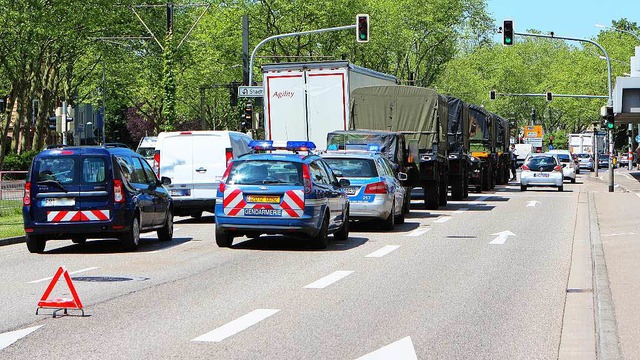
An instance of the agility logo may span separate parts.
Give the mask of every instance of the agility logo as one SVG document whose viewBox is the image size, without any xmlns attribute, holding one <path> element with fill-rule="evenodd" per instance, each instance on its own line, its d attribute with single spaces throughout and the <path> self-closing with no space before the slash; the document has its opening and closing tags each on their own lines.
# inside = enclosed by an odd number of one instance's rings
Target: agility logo
<svg viewBox="0 0 640 360">
<path fill-rule="evenodd" d="M 72 222 L 95 221 L 100 221 L 109 220 L 110 210 L 84 210 L 80 211 L 47 211 L 47 222 Z"/>
<path fill-rule="evenodd" d="M 286 191 L 280 204 L 248 203 L 244 200 L 244 195 L 241 190 L 237 189 L 225 189 L 223 201 L 224 214 L 231 216 L 257 216 L 280 217 L 287 217 L 296 218 L 301 217 L 304 213 L 304 190 L 290 190 Z"/>
</svg>

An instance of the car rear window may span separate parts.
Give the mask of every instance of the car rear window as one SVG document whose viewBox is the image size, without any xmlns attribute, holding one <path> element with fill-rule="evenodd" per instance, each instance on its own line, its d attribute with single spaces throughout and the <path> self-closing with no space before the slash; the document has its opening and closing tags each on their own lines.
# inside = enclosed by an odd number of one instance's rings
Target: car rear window
<svg viewBox="0 0 640 360">
<path fill-rule="evenodd" d="M 555 158 L 550 156 L 549 157 L 543 156 L 538 157 L 534 157 L 530 158 L 527 164 L 530 170 L 537 171 L 551 171 L 557 164 Z"/>
<path fill-rule="evenodd" d="M 577 156 L 580 158 L 588 158 L 586 159 L 590 158 L 590 155 L 588 154 L 578 154 Z"/>
<path fill-rule="evenodd" d="M 249 161 L 235 161 L 232 166 L 226 183 L 232 185 L 251 184 L 255 185 L 260 184 L 284 184 L 298 186 L 303 186 L 302 167 L 302 163 L 276 160 L 253 160 Z"/>
<path fill-rule="evenodd" d="M 34 169 L 37 175 L 37 182 L 51 180 L 55 181 L 61 184 L 93 184 L 105 182 L 105 162 L 103 157 L 60 156 L 54 157 L 45 157 L 37 158 L 34 164 Z"/>
<path fill-rule="evenodd" d="M 360 177 L 364 178 L 377 177 L 378 175 L 376 167 L 373 159 L 344 158 L 325 158 L 324 160 L 327 162 L 333 171 L 341 172 L 342 176 L 347 177 Z"/>
<path fill-rule="evenodd" d="M 559 154 L 557 155 L 561 162 L 570 162 L 571 160 L 571 156 L 567 154 Z"/>
</svg>

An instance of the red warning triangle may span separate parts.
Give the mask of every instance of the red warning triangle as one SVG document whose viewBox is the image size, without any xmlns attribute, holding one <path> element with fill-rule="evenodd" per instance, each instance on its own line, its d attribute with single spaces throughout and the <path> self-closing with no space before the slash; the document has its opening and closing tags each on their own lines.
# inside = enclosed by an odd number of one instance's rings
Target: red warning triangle
<svg viewBox="0 0 640 360">
<path fill-rule="evenodd" d="M 59 267 L 57 271 L 38 304 L 38 307 L 43 308 L 70 309 L 82 309 L 83 307 L 67 270 L 63 267 Z M 47 299 L 56 285 L 61 275 L 63 274 L 70 291 L 73 297 L 72 299 L 61 298 Z"/>
</svg>

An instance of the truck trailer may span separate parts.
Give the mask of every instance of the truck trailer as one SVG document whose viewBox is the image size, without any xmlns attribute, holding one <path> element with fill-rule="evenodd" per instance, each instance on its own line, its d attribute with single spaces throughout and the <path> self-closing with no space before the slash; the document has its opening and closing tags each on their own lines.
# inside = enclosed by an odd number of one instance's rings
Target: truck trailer
<svg viewBox="0 0 640 360">
<path fill-rule="evenodd" d="M 468 196 L 469 179 L 471 168 L 471 157 L 469 151 L 469 105 L 457 98 L 448 96 L 448 145 L 449 177 L 448 181 L 451 191 L 452 200 L 462 200 Z"/>
<path fill-rule="evenodd" d="M 391 86 L 372 86 L 355 89 L 351 95 L 351 119 L 350 128 L 354 130 L 384 130 L 400 132 L 406 136 L 409 150 L 408 161 L 414 162 L 418 170 L 418 178 L 414 185 L 418 184 L 423 188 L 425 208 L 430 209 L 436 209 L 441 205 L 447 205 L 447 185 L 449 176 L 448 145 L 447 137 L 448 131 L 448 101 L 446 97 L 439 94 L 434 90 L 420 87 L 393 85 Z"/>
<path fill-rule="evenodd" d="M 265 119 L 265 138 L 271 140 L 309 140 L 314 142 L 318 149 L 325 149 L 327 133 L 337 130 L 347 130 L 350 122 L 349 104 L 351 91 L 365 86 L 382 85 L 394 85 L 398 82 L 396 77 L 351 64 L 346 61 L 290 63 L 262 65 L 263 78 Z"/>
<path fill-rule="evenodd" d="M 470 149 L 472 157 L 472 171 L 470 181 L 470 186 L 475 188 L 476 193 L 482 190 L 489 190 L 495 188 L 497 171 L 496 171 L 498 159 L 496 148 L 496 120 L 493 114 L 481 107 L 474 105 L 469 105 L 470 120 L 469 131 L 470 145 Z"/>
</svg>

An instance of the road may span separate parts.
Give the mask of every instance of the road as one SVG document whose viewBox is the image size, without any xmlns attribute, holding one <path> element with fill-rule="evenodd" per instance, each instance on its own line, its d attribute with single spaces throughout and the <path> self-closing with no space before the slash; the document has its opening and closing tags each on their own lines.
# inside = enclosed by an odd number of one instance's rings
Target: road
<svg viewBox="0 0 640 360">
<path fill-rule="evenodd" d="M 234 247 L 225 249 L 215 246 L 213 216 L 200 219 L 176 218 L 173 242 L 159 243 L 154 232 L 146 235 L 138 252 L 122 253 L 117 241 L 96 239 L 80 246 L 69 241 L 50 241 L 44 254 L 29 254 L 24 243 L 0 247 L 2 279 L 0 330 L 0 357 L 15 359 L 53 358 L 86 359 L 153 359 L 176 358 L 201 359 L 488 359 L 557 359 L 567 349 L 580 347 L 585 359 L 593 356 L 594 339 L 580 336 L 581 325 L 567 316 L 592 316 L 593 308 L 572 300 L 584 294 L 579 279 L 590 278 L 590 264 L 576 261 L 578 225 L 588 216 L 588 197 L 582 190 L 582 175 L 576 184 L 565 183 L 563 192 L 540 188 L 521 192 L 516 184 L 497 187 L 495 192 L 472 194 L 466 201 L 452 201 L 439 211 L 426 211 L 416 199 L 405 223 L 392 232 L 377 230 L 370 224 L 354 224 L 348 241 L 332 242 L 326 250 L 314 250 L 302 240 L 275 236 L 236 240 Z M 70 316 L 35 315 L 36 305 L 60 265 L 68 270 L 87 314 L 83 317 L 72 311 Z M 60 280 L 51 296 L 71 297 L 65 283 Z"/>
</svg>

